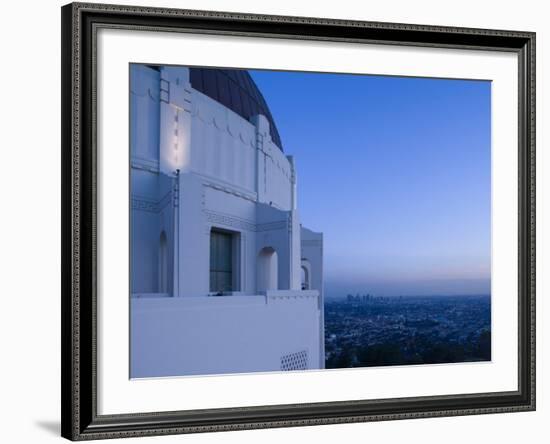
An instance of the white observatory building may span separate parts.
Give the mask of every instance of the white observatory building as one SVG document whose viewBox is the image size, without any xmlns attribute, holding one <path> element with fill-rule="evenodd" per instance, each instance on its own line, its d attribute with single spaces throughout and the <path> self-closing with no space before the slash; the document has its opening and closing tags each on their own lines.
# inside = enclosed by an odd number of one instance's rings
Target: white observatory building
<svg viewBox="0 0 550 444">
<path fill-rule="evenodd" d="M 130 374 L 132 378 L 311 369 L 324 368 L 323 236 L 301 226 L 296 197 L 297 173 L 293 158 L 284 154 L 277 128 L 263 96 L 246 70 L 170 67 L 132 64 L 130 68 L 130 179 L 131 183 L 130 252 L 130 330 Z"/>
</svg>

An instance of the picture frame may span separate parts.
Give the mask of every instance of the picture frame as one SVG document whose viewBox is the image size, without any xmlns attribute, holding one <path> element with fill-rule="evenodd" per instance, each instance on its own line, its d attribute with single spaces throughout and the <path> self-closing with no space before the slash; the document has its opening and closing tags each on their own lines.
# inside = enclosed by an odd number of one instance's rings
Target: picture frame
<svg viewBox="0 0 550 444">
<path fill-rule="evenodd" d="M 535 408 L 535 33 L 527 32 L 309 18 L 95 4 L 72 3 L 62 7 L 62 128 L 62 272 L 61 329 L 62 351 L 62 436 L 71 440 L 97 439 L 357 422 L 527 411 Z M 102 209 L 98 202 L 98 182 L 102 180 L 101 164 L 98 160 L 98 31 L 102 29 L 114 29 L 129 32 L 161 32 L 171 34 L 192 34 L 316 42 L 320 45 L 336 42 L 343 45 L 369 45 L 512 53 L 517 60 L 518 72 L 517 207 L 517 288 L 508 288 L 517 298 L 517 390 L 418 396 L 396 396 L 380 399 L 361 399 L 264 405 L 101 414 L 98 409 L 101 393 L 98 381 L 98 351 L 101 347 L 98 329 L 102 314 L 98 307 L 98 292 L 102 285 L 98 276 L 98 222 Z"/>
</svg>

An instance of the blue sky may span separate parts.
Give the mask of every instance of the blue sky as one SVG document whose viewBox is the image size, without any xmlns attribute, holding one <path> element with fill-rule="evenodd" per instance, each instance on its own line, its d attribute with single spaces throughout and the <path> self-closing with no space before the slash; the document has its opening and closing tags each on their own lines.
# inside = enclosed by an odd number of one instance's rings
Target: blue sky
<svg viewBox="0 0 550 444">
<path fill-rule="evenodd" d="M 298 173 L 298 203 L 303 225 L 324 233 L 325 282 L 327 297 L 350 293 L 367 292 L 384 295 L 465 294 L 490 293 L 490 221 L 491 217 L 490 82 L 417 78 L 263 71 L 250 71 L 270 107 L 282 139 L 285 153 L 294 155 Z"/>
</svg>

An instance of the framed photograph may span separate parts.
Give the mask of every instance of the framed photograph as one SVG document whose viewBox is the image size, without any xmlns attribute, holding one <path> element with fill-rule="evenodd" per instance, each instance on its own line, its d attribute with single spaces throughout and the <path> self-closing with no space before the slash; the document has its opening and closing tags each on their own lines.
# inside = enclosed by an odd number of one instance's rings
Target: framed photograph
<svg viewBox="0 0 550 444">
<path fill-rule="evenodd" d="M 526 32 L 74 3 L 62 7 L 62 436 L 78 440 L 535 410 L 535 33 Z"/>
</svg>

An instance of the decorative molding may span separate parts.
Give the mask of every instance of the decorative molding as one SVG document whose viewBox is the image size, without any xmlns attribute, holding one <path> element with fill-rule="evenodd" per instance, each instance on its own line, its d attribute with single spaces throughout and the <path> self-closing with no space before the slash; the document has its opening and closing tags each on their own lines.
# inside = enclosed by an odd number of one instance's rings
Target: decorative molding
<svg viewBox="0 0 550 444">
<path fill-rule="evenodd" d="M 130 94 L 134 95 L 134 96 L 142 98 L 147 97 L 153 101 L 158 103 L 159 99 L 159 98 L 155 96 L 151 88 L 147 88 L 147 91 L 140 93 L 132 89 L 130 90 Z"/>
<path fill-rule="evenodd" d="M 251 192 L 242 188 L 238 188 L 235 186 L 223 181 L 219 180 L 217 182 L 213 182 L 210 178 L 199 173 L 194 173 L 206 179 L 203 183 L 204 187 L 207 187 L 215 190 L 220 191 L 248 200 L 252 202 L 257 203 L 258 198 L 256 192 Z"/>
<path fill-rule="evenodd" d="M 318 299 L 320 296 L 320 291 L 313 289 L 308 290 L 268 290 L 266 293 L 266 299 L 268 304 L 272 302 L 284 302 L 301 300 L 308 299 Z"/>
<path fill-rule="evenodd" d="M 138 198 L 132 198 L 131 201 L 131 206 L 132 210 L 144 211 L 154 213 L 158 213 L 158 206 L 156 202 Z"/>
<path fill-rule="evenodd" d="M 193 100 L 190 104 L 191 108 L 189 111 L 192 117 L 198 119 L 207 125 L 211 125 L 220 132 L 226 133 L 235 140 L 239 139 L 243 145 L 254 150 L 256 147 L 254 136 L 255 135 L 249 136 L 246 131 L 241 131 L 238 127 L 234 128 L 229 119 L 215 115 L 215 113 L 209 112 L 207 105 L 200 104 L 198 101 Z M 202 96 L 199 100 L 211 101 L 213 106 L 224 107 L 213 99 L 205 95 L 199 91 L 193 89 L 193 94 L 199 94 Z M 253 126 L 255 126 L 248 121 L 240 116 L 235 117 L 235 119 L 240 119 L 244 123 Z"/>
<path fill-rule="evenodd" d="M 284 229 L 288 226 L 288 222 L 285 220 L 270 222 L 261 224 L 257 224 L 250 220 L 239 218 L 235 216 L 223 213 L 205 209 L 203 211 L 206 216 L 207 222 L 211 224 L 217 224 L 241 230 L 244 230 L 254 232 L 263 232 Z"/>
<path fill-rule="evenodd" d="M 158 202 L 158 210 L 161 211 L 167 206 L 168 206 L 170 202 L 172 199 L 173 194 L 172 191 L 168 191 Z M 176 203 L 175 199 L 174 201 L 174 205 Z"/>
<path fill-rule="evenodd" d="M 170 83 L 168 80 L 161 78 L 160 81 L 160 101 L 165 103 L 170 104 Z"/>
<path fill-rule="evenodd" d="M 272 222 L 257 224 L 256 227 L 256 231 L 258 232 L 269 231 L 288 228 L 286 227 L 289 226 L 289 222 L 286 220 L 279 220 L 281 221 L 276 221 Z"/>
<path fill-rule="evenodd" d="M 135 169 L 142 170 L 158 174 L 160 172 L 159 161 L 157 160 L 141 158 L 141 157 L 132 156 L 130 162 L 131 168 Z"/>
<path fill-rule="evenodd" d="M 382 22 L 329 18 L 287 16 L 203 10 L 197 10 L 156 7 L 133 6 L 109 4 L 85 3 L 73 3 L 75 15 L 82 11 L 90 10 L 95 11 L 102 11 L 106 13 L 127 13 L 162 16 L 170 16 L 183 18 L 233 20 L 259 24 L 257 22 L 306 25 L 318 25 L 347 27 L 396 31 L 414 31 L 436 33 L 478 36 L 488 36 L 524 39 L 531 39 L 535 37 L 535 32 L 443 26 Z M 304 33 L 286 37 L 302 40 L 329 40 L 349 42 L 364 42 L 364 38 L 333 37 L 329 39 L 304 32 Z M 160 26 L 154 26 L 132 25 L 129 29 L 157 31 L 168 31 L 173 29 Z M 466 47 L 472 45 L 461 45 L 452 43 L 447 45 L 416 41 L 413 44 L 417 46 L 439 47 L 443 46 Z M 231 34 L 250 36 L 258 33 L 243 31 L 235 31 Z M 112 28 L 119 28 L 124 26 L 111 25 Z M 405 45 L 408 43 L 399 41 L 399 44 Z"/>
<path fill-rule="evenodd" d="M 252 231 L 256 231 L 256 226 L 253 222 L 228 215 L 221 213 L 216 212 L 209 210 L 204 210 L 205 215 L 208 222 L 212 224 L 225 226 L 241 230 Z"/>
<path fill-rule="evenodd" d="M 169 204 L 172 199 L 172 191 L 168 191 L 160 200 L 156 200 L 140 196 L 133 195 L 131 199 L 131 206 L 132 210 L 144 211 L 154 213 L 159 213 Z"/>
</svg>

